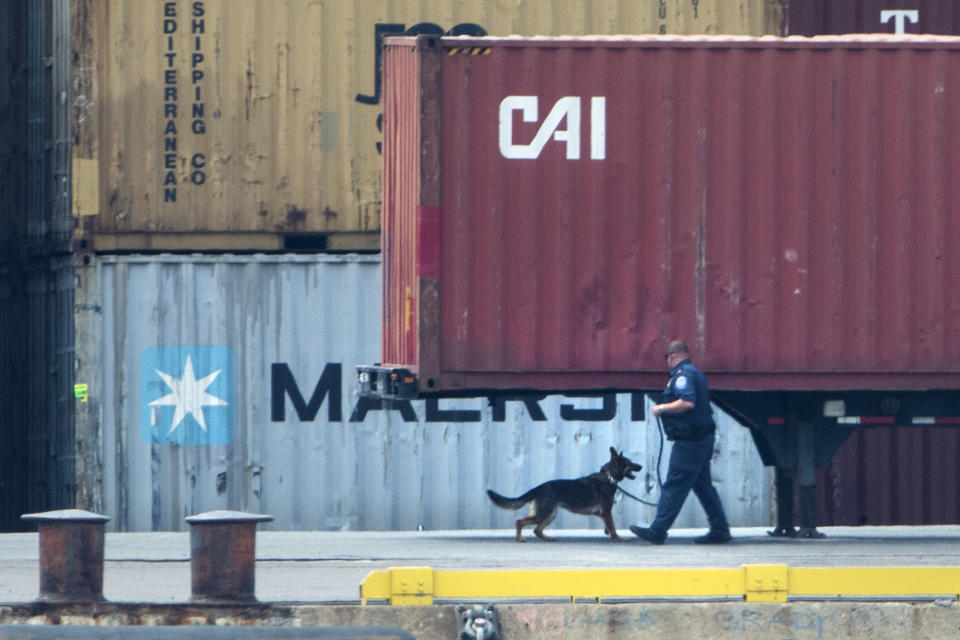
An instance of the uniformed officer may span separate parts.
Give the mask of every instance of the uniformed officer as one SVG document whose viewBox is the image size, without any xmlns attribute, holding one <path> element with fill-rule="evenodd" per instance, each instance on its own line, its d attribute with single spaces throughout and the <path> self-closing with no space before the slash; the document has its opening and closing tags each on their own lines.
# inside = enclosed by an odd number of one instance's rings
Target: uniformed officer
<svg viewBox="0 0 960 640">
<path fill-rule="evenodd" d="M 664 433 L 673 443 L 666 480 L 663 484 L 655 518 L 647 529 L 632 524 L 629 529 L 639 537 L 654 544 L 663 544 L 691 488 L 706 512 L 710 528 L 707 534 L 694 539 L 695 543 L 706 544 L 725 543 L 731 539 L 730 530 L 718 493 L 712 484 L 710 463 L 714 449 L 716 424 L 713 419 L 706 376 L 690 362 L 687 346 L 683 341 L 675 340 L 670 343 L 665 357 L 671 376 L 664 393 L 662 402 L 653 406 L 652 415 L 662 417 Z"/>
</svg>

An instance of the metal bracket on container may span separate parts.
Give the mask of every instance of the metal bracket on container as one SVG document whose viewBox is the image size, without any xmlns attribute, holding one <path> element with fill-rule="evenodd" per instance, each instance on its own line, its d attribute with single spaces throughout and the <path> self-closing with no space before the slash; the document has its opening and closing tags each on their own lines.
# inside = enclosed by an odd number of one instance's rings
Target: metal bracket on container
<svg viewBox="0 0 960 640">
<path fill-rule="evenodd" d="M 360 391 L 360 396 L 387 399 L 411 400 L 417 398 L 419 393 L 417 378 L 409 369 L 377 365 L 357 365 L 357 372 Z"/>
</svg>

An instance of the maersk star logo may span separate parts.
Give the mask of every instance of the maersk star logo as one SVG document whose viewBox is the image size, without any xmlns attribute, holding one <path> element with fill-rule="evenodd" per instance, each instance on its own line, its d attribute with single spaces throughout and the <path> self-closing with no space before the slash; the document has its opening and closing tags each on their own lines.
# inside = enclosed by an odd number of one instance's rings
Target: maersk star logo
<svg viewBox="0 0 960 640">
<path fill-rule="evenodd" d="M 145 350 L 142 360 L 142 399 L 143 405 L 141 433 L 146 441 L 159 444 L 222 445 L 232 441 L 234 432 L 234 387 L 233 357 L 231 350 L 225 347 L 197 346 L 155 347 Z"/>
</svg>

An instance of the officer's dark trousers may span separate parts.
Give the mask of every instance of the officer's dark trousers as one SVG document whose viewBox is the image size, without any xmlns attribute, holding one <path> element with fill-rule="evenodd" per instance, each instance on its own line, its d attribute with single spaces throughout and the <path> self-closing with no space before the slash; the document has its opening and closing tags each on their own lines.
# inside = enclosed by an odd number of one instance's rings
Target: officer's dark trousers
<svg viewBox="0 0 960 640">
<path fill-rule="evenodd" d="M 714 435 L 712 434 L 700 439 L 674 441 L 670 457 L 667 477 L 662 487 L 656 515 L 649 528 L 657 535 L 666 536 L 668 530 L 673 524 L 691 489 L 697 497 L 705 510 L 711 530 L 722 531 L 730 531 L 718 493 L 712 484 L 710 464 L 714 447 Z"/>
</svg>

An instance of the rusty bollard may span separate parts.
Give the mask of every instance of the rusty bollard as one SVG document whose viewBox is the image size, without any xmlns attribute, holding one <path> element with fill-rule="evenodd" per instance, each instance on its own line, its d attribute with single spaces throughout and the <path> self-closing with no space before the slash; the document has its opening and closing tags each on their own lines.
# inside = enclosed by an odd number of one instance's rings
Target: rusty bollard
<svg viewBox="0 0 960 640">
<path fill-rule="evenodd" d="M 21 520 L 37 522 L 39 535 L 39 577 L 40 587 L 37 601 L 48 602 L 71 602 L 82 603 L 103 601 L 104 533 L 107 516 L 77 509 L 61 510 L 21 515 Z"/>
<path fill-rule="evenodd" d="M 191 563 L 191 600 L 196 602 L 239 603 L 255 602 L 255 536 L 257 523 L 274 520 L 272 516 L 234 511 L 210 511 L 185 518 L 190 525 Z"/>
</svg>

